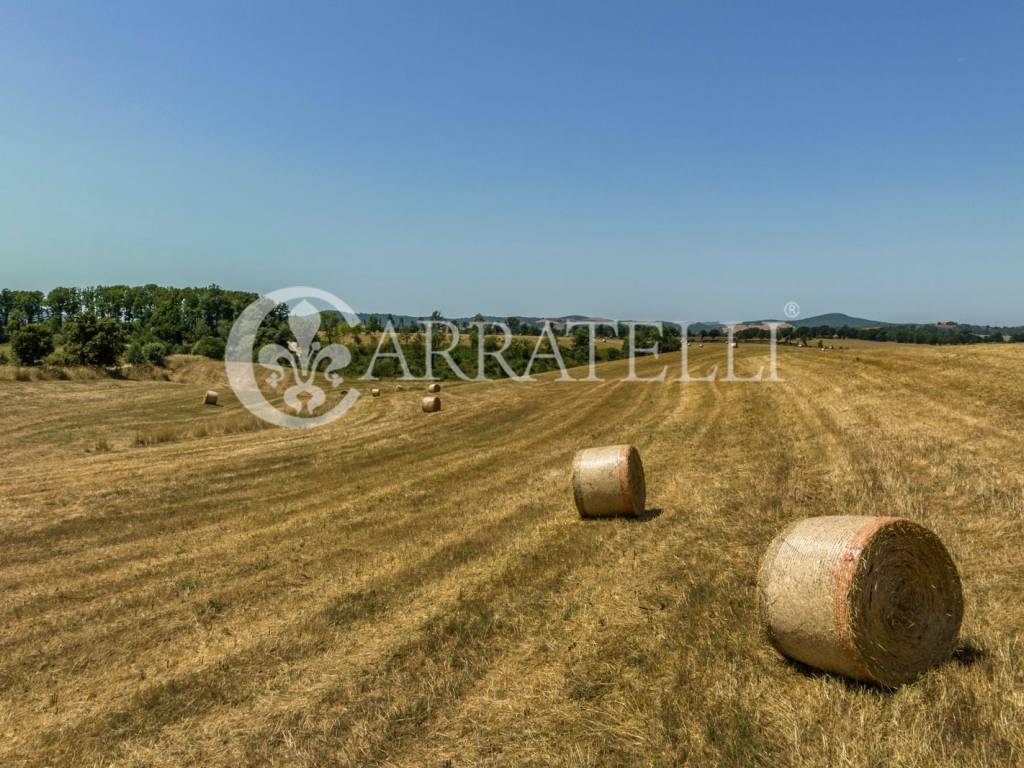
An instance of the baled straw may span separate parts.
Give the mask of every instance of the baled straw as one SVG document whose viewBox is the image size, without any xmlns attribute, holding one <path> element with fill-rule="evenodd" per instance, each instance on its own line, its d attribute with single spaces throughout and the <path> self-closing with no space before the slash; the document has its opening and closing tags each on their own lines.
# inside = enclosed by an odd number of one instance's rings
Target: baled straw
<svg viewBox="0 0 1024 768">
<path fill-rule="evenodd" d="M 902 517 L 828 516 L 803 519 L 787 527 L 768 547 L 758 574 L 758 598 L 761 621 L 773 645 L 784 655 L 814 667 L 891 688 L 914 680 L 927 670 L 947 660 L 955 649 L 963 612 L 962 588 L 955 564 L 939 538 L 927 528 Z"/>
<path fill-rule="evenodd" d="M 371 395 L 374 397 L 379 397 L 381 394 L 381 390 L 378 388 L 372 388 L 371 391 Z"/>
<path fill-rule="evenodd" d="M 441 410 L 441 398 L 434 396 L 426 396 L 422 398 L 421 404 L 423 411 L 427 413 L 437 412 Z"/>
<path fill-rule="evenodd" d="M 218 402 L 219 397 L 217 392 L 210 390 L 205 393 L 203 402 L 205 405 L 209 405 L 216 406 Z"/>
<path fill-rule="evenodd" d="M 631 445 L 616 445 L 579 450 L 575 456 L 572 471 L 572 481 L 575 503 L 580 515 L 585 518 L 621 515 L 639 516 L 644 510 L 646 495 L 644 471 L 638 451 Z"/>
<path fill-rule="evenodd" d="M 429 385 L 427 389 L 428 392 L 434 394 L 441 392 L 441 385 L 435 382 Z"/>
</svg>

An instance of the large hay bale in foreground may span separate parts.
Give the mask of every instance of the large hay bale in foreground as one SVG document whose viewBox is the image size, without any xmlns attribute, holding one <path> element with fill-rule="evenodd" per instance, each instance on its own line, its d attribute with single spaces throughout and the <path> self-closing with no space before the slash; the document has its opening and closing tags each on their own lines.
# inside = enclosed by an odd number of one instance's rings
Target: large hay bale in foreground
<svg viewBox="0 0 1024 768">
<path fill-rule="evenodd" d="M 614 445 L 579 450 L 575 456 L 572 471 L 572 481 L 575 503 L 580 515 L 585 518 L 624 515 L 638 516 L 644 511 L 646 498 L 645 476 L 639 453 L 633 445 Z"/>
<path fill-rule="evenodd" d="M 441 398 L 434 396 L 427 396 L 422 398 L 422 410 L 427 413 L 439 412 L 441 409 Z"/>
<path fill-rule="evenodd" d="M 963 612 L 961 584 L 955 564 L 939 538 L 928 529 L 903 517 L 829 516 L 803 519 L 787 527 L 770 545 L 762 561 L 758 577 L 759 616 L 771 642 L 783 655 L 817 668 L 888 687 L 911 682 L 932 667 L 947 660 L 955 649 Z"/>
<path fill-rule="evenodd" d="M 436 394 L 441 392 L 441 385 L 435 382 L 429 385 L 427 389 L 428 393 Z"/>
<path fill-rule="evenodd" d="M 204 405 L 209 405 L 216 406 L 218 403 L 219 396 L 217 392 L 210 390 L 205 393 L 203 401 Z"/>
</svg>

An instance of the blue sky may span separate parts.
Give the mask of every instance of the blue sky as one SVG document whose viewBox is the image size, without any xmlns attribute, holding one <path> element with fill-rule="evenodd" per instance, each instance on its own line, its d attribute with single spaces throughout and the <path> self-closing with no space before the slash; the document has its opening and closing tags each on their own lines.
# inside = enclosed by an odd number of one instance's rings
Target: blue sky
<svg viewBox="0 0 1024 768">
<path fill-rule="evenodd" d="M 26 288 L 115 283 L 208 284 L 262 291 L 303 283 L 334 291 L 359 310 L 451 314 L 594 314 L 620 318 L 741 319 L 780 315 L 786 301 L 797 300 L 806 315 L 836 310 L 891 321 L 1024 322 L 1024 3 L 505 2 L 215 3 L 12 2 L 0 2 L 0 285 Z"/>
</svg>

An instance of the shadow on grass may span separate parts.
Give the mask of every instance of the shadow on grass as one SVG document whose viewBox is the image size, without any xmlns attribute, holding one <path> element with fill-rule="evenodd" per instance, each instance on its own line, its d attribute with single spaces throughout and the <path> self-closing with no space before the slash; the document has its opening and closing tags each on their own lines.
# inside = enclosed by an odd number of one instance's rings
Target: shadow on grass
<svg viewBox="0 0 1024 768">
<path fill-rule="evenodd" d="M 834 673 L 818 669 L 784 656 L 781 662 L 793 671 L 807 678 L 816 679 L 827 679 L 843 685 L 848 691 L 881 696 L 885 696 L 893 693 L 894 689 L 879 686 L 866 682 L 850 678 Z"/>
<path fill-rule="evenodd" d="M 964 667 L 970 667 L 977 663 L 986 659 L 989 655 L 987 651 L 969 641 L 963 641 L 955 651 L 952 656 L 952 661 Z"/>
<path fill-rule="evenodd" d="M 602 522 L 621 521 L 636 524 L 641 524 L 649 522 L 662 515 L 663 511 L 661 508 L 647 509 L 635 516 L 627 514 L 618 513 L 609 515 L 590 517 L 581 517 L 581 521 L 591 524 Z"/>
<path fill-rule="evenodd" d="M 893 693 L 899 688 L 891 688 L 848 678 L 844 676 L 818 669 L 786 657 L 782 657 L 782 661 L 792 670 L 808 678 L 826 678 L 834 680 L 844 686 L 847 690 L 886 696 Z M 962 641 L 952 655 L 949 661 L 939 665 L 938 668 L 954 663 L 960 666 L 969 667 L 987 658 L 989 653 L 969 641 Z"/>
<path fill-rule="evenodd" d="M 638 523 L 647 523 L 657 518 L 663 514 L 663 509 L 659 508 L 652 508 L 644 510 L 641 514 L 629 519 L 633 522 Z"/>
</svg>

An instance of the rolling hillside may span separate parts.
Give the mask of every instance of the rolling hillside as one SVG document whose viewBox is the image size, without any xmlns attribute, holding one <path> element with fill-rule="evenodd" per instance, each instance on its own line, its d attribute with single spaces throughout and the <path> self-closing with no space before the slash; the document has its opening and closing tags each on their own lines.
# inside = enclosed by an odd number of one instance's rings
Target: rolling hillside
<svg viewBox="0 0 1024 768">
<path fill-rule="evenodd" d="M 886 326 L 892 324 L 884 322 L 855 317 L 840 313 L 829 313 L 821 315 L 794 320 L 789 323 L 796 327 L 811 327 L 826 326 L 837 328 L 844 326 L 852 328 L 865 328 Z"/>
</svg>

